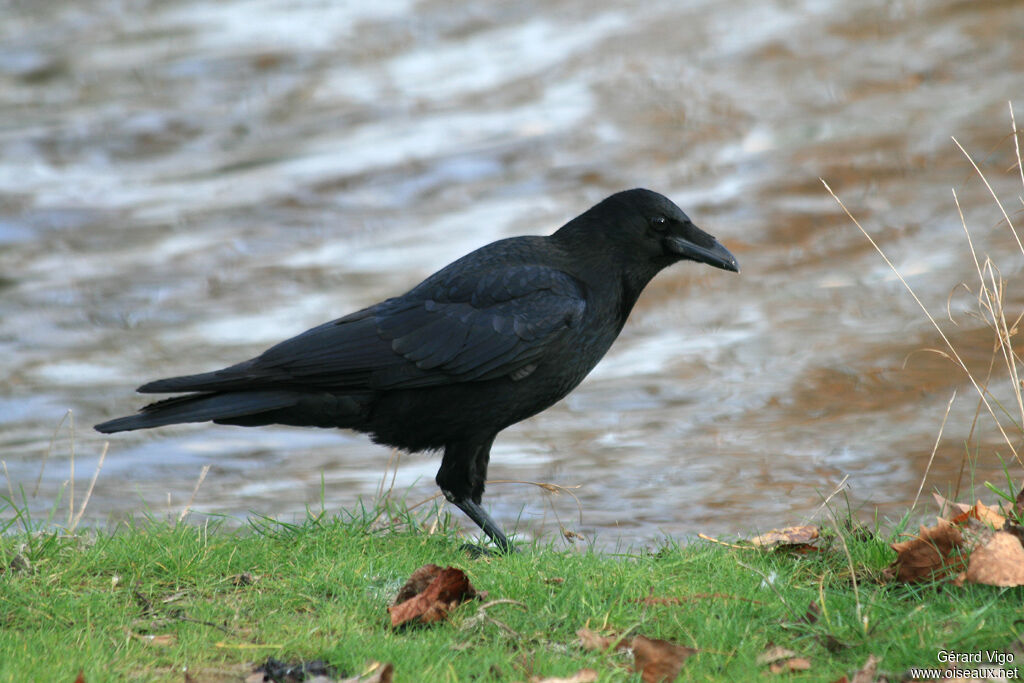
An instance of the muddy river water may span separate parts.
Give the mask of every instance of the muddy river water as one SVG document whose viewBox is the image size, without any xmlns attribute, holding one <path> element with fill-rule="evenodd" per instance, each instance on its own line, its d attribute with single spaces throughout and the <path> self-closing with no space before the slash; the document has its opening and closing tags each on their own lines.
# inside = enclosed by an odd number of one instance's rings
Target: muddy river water
<svg viewBox="0 0 1024 683">
<path fill-rule="evenodd" d="M 973 458 L 963 485 L 1005 480 L 1001 463 L 1013 457 L 985 412 L 976 422 L 977 394 L 961 369 L 935 352 L 944 343 L 904 287 L 818 180 L 824 178 L 880 244 L 977 373 L 988 373 L 993 335 L 977 317 L 977 275 L 951 189 L 955 190 L 980 259 L 991 255 L 1006 280 L 1006 311 L 1020 315 L 1024 286 L 1015 287 L 1024 259 L 995 202 L 951 137 L 972 155 L 1017 222 L 1024 224 L 1008 102 L 1024 122 L 1024 4 L 1015 2 L 789 0 L 463 3 L 405 0 L 341 3 L 324 0 L 54 0 L 0 4 L 0 455 L 17 499 L 42 516 L 69 478 L 71 448 L 65 422 L 31 498 L 51 436 L 68 409 L 73 412 L 76 494 L 80 502 L 105 440 L 88 426 L 142 405 L 132 389 L 145 380 L 212 369 L 252 356 L 280 339 L 403 290 L 470 249 L 506 235 L 547 233 L 611 192 L 642 185 L 669 196 L 738 256 L 743 274 L 677 265 L 649 285 L 615 347 L 586 381 L 561 404 L 499 435 L 489 476 L 573 486 L 580 504 L 524 484 L 492 484 L 484 501 L 500 522 L 527 535 L 555 534 L 560 523 L 604 544 L 647 542 L 669 535 L 738 533 L 802 521 L 846 477 L 844 502 L 868 515 L 899 514 L 918 490 L 950 398 L 957 392 L 924 490 L 954 488 L 966 454 Z M 195 511 L 243 517 L 251 511 L 291 519 L 310 507 L 351 508 L 378 489 L 390 452 L 355 433 L 275 427 L 254 430 L 198 424 L 114 436 L 84 518 L 95 523 L 133 513 L 181 510 L 204 464 L 212 466 L 193 503 Z M 394 489 L 413 503 L 435 493 L 436 455 L 403 456 Z M 1000 360 L 993 369 L 993 387 L 1007 385 Z"/>
</svg>

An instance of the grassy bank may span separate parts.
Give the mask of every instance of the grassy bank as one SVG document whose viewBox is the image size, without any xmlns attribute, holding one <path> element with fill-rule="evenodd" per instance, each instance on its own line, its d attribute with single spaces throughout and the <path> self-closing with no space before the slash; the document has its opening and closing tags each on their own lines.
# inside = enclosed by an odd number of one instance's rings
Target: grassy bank
<svg viewBox="0 0 1024 683">
<path fill-rule="evenodd" d="M 284 661 L 322 660 L 336 668 L 338 678 L 361 675 L 376 662 L 393 663 L 396 681 L 524 681 L 594 669 L 601 681 L 640 680 L 625 652 L 584 650 L 576 633 L 584 627 L 603 634 L 666 639 L 698 651 L 685 662 L 680 680 L 772 680 L 766 651 L 780 645 L 810 667 L 792 675 L 808 681 L 834 681 L 858 671 L 870 654 L 880 658 L 879 671 L 897 681 L 912 667 L 938 666 L 938 652 L 1008 651 L 1021 634 L 1021 590 L 968 585 L 954 590 L 936 584 L 904 585 L 884 581 L 882 571 L 895 557 L 886 540 L 864 530 L 824 539 L 813 552 L 765 551 L 705 542 L 618 554 L 528 546 L 512 556 L 471 559 L 453 530 L 373 525 L 373 514 L 345 518 L 311 518 L 297 526 L 262 520 L 243 530 L 149 519 L 106 532 L 69 535 L 8 529 L 0 543 L 0 681 L 73 681 L 81 669 L 85 681 L 142 680 L 241 681 L 269 657 Z M 459 605 L 441 624 L 392 629 L 386 608 L 408 575 L 425 563 L 462 567 L 483 598 Z"/>
</svg>

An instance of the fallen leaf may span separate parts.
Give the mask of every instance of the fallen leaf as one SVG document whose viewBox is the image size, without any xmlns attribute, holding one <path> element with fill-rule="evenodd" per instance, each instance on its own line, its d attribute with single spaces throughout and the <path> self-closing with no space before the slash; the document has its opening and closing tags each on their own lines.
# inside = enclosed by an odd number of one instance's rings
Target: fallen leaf
<svg viewBox="0 0 1024 683">
<path fill-rule="evenodd" d="M 371 667 L 369 675 L 358 676 L 341 680 L 339 683 L 392 683 L 394 675 L 394 666 L 390 663 L 386 663 L 382 665 L 375 662 L 375 666 Z M 314 679 L 308 683 L 316 683 Z"/>
<path fill-rule="evenodd" d="M 873 654 L 869 654 L 865 664 L 855 673 L 851 683 L 874 683 L 877 670 L 877 666 L 881 659 Z"/>
<path fill-rule="evenodd" d="M 679 674 L 687 658 L 696 653 L 696 649 L 682 646 L 666 640 L 648 638 L 639 634 L 632 639 L 631 643 L 634 659 L 634 670 L 639 671 L 644 683 L 659 683 L 675 681 Z"/>
<path fill-rule="evenodd" d="M 987 524 L 992 527 L 997 529 L 1002 527 L 1006 523 L 1006 518 L 995 508 L 983 504 L 979 499 L 969 511 L 970 516 Z"/>
<path fill-rule="evenodd" d="M 767 532 L 750 539 L 749 543 L 760 547 L 795 546 L 807 545 L 819 537 L 819 528 L 815 526 L 793 526 Z"/>
<path fill-rule="evenodd" d="M 1015 535 L 1002 531 L 994 533 L 991 539 L 985 545 L 972 550 L 965 578 L 972 583 L 1008 587 L 1024 585 L 1024 547 Z"/>
<path fill-rule="evenodd" d="M 792 658 L 796 656 L 796 652 L 779 646 L 770 647 L 756 658 L 756 663 L 760 665 L 769 664 Z"/>
<path fill-rule="evenodd" d="M 530 679 L 530 683 L 592 683 L 598 680 L 598 672 L 593 669 L 586 668 L 581 670 L 569 677 L 556 677 L 538 678 L 534 677 Z"/>
<path fill-rule="evenodd" d="M 955 553 L 963 547 L 963 539 L 960 529 L 949 521 L 940 519 L 937 526 L 927 528 L 922 525 L 918 536 L 910 540 L 891 544 L 892 549 L 896 551 L 898 556 L 889 569 L 899 581 L 910 582 L 934 580 L 960 568 L 964 561 Z"/>
<path fill-rule="evenodd" d="M 1000 528 L 1006 521 L 1004 514 L 997 508 L 985 505 L 980 499 L 973 506 L 967 504 L 950 501 L 937 493 L 932 493 L 940 509 L 939 516 L 956 524 L 964 524 L 967 520 L 972 518 L 983 522 L 994 528 Z"/>
<path fill-rule="evenodd" d="M 644 683 L 661 683 L 665 681 L 674 681 L 678 676 L 686 659 L 699 651 L 693 648 L 682 646 L 667 640 L 653 639 L 638 635 L 629 640 L 617 635 L 603 636 L 588 628 L 581 628 L 576 632 L 583 649 L 605 651 L 612 647 L 616 650 L 631 649 L 634 659 L 634 670 L 641 673 L 641 677 Z"/>
<path fill-rule="evenodd" d="M 438 566 L 434 564 L 426 564 L 414 571 L 406 582 L 399 590 L 394 600 L 393 606 L 402 603 L 423 592 L 437 576 L 441 573 L 442 569 Z"/>
<path fill-rule="evenodd" d="M 476 592 L 462 570 L 452 567 L 441 570 L 434 565 L 427 565 L 416 571 L 399 593 L 399 599 L 408 594 L 410 585 L 421 586 L 426 580 L 426 576 L 437 570 L 437 573 L 421 591 L 404 600 L 396 600 L 396 604 L 388 609 L 393 627 L 398 627 L 413 621 L 424 624 L 435 622 L 445 619 L 450 611 L 463 602 L 476 597 Z"/>
<path fill-rule="evenodd" d="M 589 650 L 602 651 L 606 650 L 614 643 L 618 640 L 618 636 L 603 636 L 592 630 L 584 627 L 578 630 L 576 634 L 580 641 L 580 645 L 585 649 Z M 627 646 L 626 642 L 621 642 L 618 649 Z"/>
<path fill-rule="evenodd" d="M 955 516 L 951 513 L 961 514 L 966 512 L 970 509 L 970 505 L 949 500 L 938 493 L 932 493 L 933 497 L 939 507 L 939 515 L 944 518 Z"/>
<path fill-rule="evenodd" d="M 84 675 L 84 670 L 80 669 L 80 670 L 74 682 L 75 683 L 86 683 Z"/>
</svg>

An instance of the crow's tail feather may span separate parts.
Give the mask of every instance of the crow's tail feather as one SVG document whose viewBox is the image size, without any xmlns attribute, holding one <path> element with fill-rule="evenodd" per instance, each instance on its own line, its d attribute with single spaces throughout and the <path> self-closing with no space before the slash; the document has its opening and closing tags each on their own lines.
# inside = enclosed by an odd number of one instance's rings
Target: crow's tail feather
<svg viewBox="0 0 1024 683">
<path fill-rule="evenodd" d="M 95 425 L 96 430 L 103 433 L 113 433 L 182 423 L 230 420 L 293 407 L 302 399 L 301 392 L 268 390 L 264 391 L 200 393 L 164 399 L 147 405 L 136 414 L 115 419 Z"/>
</svg>

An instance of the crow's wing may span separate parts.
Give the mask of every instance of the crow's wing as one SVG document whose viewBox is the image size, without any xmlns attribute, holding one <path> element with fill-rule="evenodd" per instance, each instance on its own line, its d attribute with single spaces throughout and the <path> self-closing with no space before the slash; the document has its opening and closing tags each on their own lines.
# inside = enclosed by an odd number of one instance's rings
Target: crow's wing
<svg viewBox="0 0 1024 683">
<path fill-rule="evenodd" d="M 390 341 L 391 350 L 405 359 L 408 363 L 382 368 L 373 374 L 372 385 L 381 388 L 429 386 L 457 381 L 485 380 L 515 373 L 538 361 L 558 343 L 564 331 L 579 324 L 586 307 L 583 285 L 570 275 L 549 267 L 530 265 L 518 265 L 493 269 L 471 276 L 455 274 L 442 283 L 426 282 L 405 297 L 386 301 L 376 307 L 375 320 L 380 336 Z"/>
<path fill-rule="evenodd" d="M 146 392 L 215 391 L 264 388 L 271 385 L 336 390 L 394 389 L 435 386 L 457 382 L 484 380 L 526 371 L 560 341 L 563 332 L 579 323 L 586 307 L 584 286 L 569 274 L 550 267 L 522 264 L 492 267 L 468 272 L 441 271 L 401 297 L 396 297 L 318 327 L 276 345 L 255 359 L 215 372 L 153 382 L 139 389 Z"/>
</svg>

